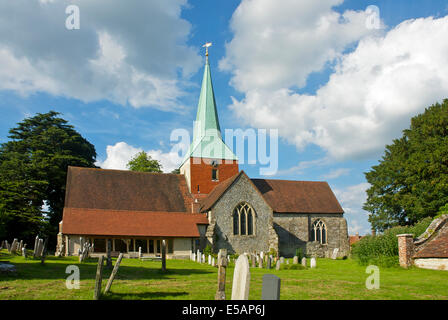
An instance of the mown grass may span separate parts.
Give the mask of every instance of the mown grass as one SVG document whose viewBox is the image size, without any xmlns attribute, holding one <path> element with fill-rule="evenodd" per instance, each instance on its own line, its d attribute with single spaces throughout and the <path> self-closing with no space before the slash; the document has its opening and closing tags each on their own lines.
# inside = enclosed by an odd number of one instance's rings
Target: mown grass
<svg viewBox="0 0 448 320">
<path fill-rule="evenodd" d="M 350 259 L 343 260 L 317 259 L 317 268 L 300 270 L 274 270 L 251 268 L 250 299 L 261 299 L 262 278 L 265 273 L 274 274 L 281 278 L 281 299 L 305 300 L 310 299 L 314 300 L 321 299 L 329 300 L 340 299 L 443 299 L 448 300 L 448 272 L 413 268 L 407 270 L 399 267 L 389 268 L 380 268 L 380 290 L 367 290 L 365 284 L 368 275 L 365 267 Z M 182 260 L 167 260 L 167 273 L 161 273 L 161 263 L 134 259 L 123 259 L 110 293 L 102 296 L 102 299 L 156 299 L 209 300 L 214 299 L 217 286 L 217 268 L 195 262 Z M 14 275 L 0 274 L 0 300 L 27 299 L 70 300 L 74 299 L 91 300 L 93 296 L 97 259 L 90 259 L 82 264 L 78 263 L 77 257 L 66 257 L 62 258 L 48 257 L 43 266 L 39 260 L 26 259 L 20 256 L 10 256 L 4 249 L 0 254 L 0 261 L 9 261 L 15 265 L 18 272 Z M 66 278 L 70 275 L 65 272 L 67 265 L 78 265 L 80 270 L 80 289 L 66 289 Z M 230 298 L 234 268 L 232 264 L 227 268 L 226 295 Z M 104 267 L 103 278 L 103 289 L 111 271 Z"/>
</svg>

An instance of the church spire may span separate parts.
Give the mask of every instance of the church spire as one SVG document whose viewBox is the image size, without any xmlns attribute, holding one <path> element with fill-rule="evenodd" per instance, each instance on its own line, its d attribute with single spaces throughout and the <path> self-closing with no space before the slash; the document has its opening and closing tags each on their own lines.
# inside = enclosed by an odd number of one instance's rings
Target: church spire
<svg viewBox="0 0 448 320">
<path fill-rule="evenodd" d="M 211 135 L 214 131 L 221 139 L 221 134 L 216 104 L 212 82 L 209 62 L 208 59 L 208 49 L 211 45 L 211 43 L 207 43 L 202 47 L 206 47 L 206 61 L 199 100 L 197 110 L 196 122 L 193 135 L 193 143 L 198 142 L 206 135 Z"/>
<path fill-rule="evenodd" d="M 183 162 L 185 162 L 188 158 L 193 157 L 203 158 L 222 159 L 237 160 L 237 158 L 223 141 L 218 116 L 217 109 L 213 87 L 208 56 L 208 48 L 213 44 L 208 42 L 202 46 L 206 48 L 206 59 L 203 76 L 197 111 L 196 119 L 193 130 L 193 139 L 188 152 Z"/>
</svg>

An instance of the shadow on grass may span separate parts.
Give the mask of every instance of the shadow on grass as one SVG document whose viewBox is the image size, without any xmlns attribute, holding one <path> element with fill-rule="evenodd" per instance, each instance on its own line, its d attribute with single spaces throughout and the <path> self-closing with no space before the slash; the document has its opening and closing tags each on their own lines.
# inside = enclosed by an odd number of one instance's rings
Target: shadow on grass
<svg viewBox="0 0 448 320">
<path fill-rule="evenodd" d="M 129 300 L 127 299 L 135 300 L 139 300 L 150 299 L 155 300 L 170 297 L 185 296 L 189 294 L 186 292 L 154 292 L 132 293 L 117 293 L 111 292 L 107 294 L 103 294 L 101 297 L 101 300 Z"/>
<path fill-rule="evenodd" d="M 79 263 L 75 260 L 65 260 L 54 257 L 48 257 L 45 263 L 41 264 L 39 259 L 27 259 L 26 262 L 10 261 L 16 268 L 17 272 L 12 274 L 1 274 L 0 281 L 8 281 L 16 279 L 24 280 L 65 279 L 71 274 L 65 272 L 68 265 L 75 265 L 79 267 L 80 275 L 81 280 L 95 279 L 97 267 L 97 259 L 89 259 L 89 261 L 83 263 Z M 178 267 L 170 269 L 167 262 L 167 270 L 163 273 L 158 265 L 136 266 L 132 266 L 120 265 L 116 278 L 126 280 L 153 280 L 169 278 L 180 276 L 183 277 L 193 275 L 202 275 L 214 273 L 212 271 L 201 269 L 181 268 Z M 113 270 L 103 266 L 103 279 L 107 279 Z"/>
</svg>

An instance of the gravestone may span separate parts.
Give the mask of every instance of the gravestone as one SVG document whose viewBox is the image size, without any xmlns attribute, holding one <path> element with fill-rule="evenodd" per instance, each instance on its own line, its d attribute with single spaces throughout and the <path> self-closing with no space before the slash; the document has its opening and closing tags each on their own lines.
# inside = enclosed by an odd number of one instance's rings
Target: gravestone
<svg viewBox="0 0 448 320">
<path fill-rule="evenodd" d="M 334 260 L 336 260 L 338 255 L 339 248 L 335 248 L 333 251 L 331 259 L 332 258 Z"/>
<path fill-rule="evenodd" d="M 44 264 L 47 253 L 47 247 L 48 239 L 47 237 L 43 243 L 40 258 L 41 256 L 41 264 Z"/>
<path fill-rule="evenodd" d="M 266 265 L 267 269 L 271 269 L 271 257 L 267 257 L 267 261 Z"/>
<path fill-rule="evenodd" d="M 205 255 L 203 252 L 202 256 L 201 263 L 205 263 Z"/>
<path fill-rule="evenodd" d="M 37 253 L 37 250 L 39 238 L 40 237 L 36 236 L 34 245 L 33 249 L 34 251 L 34 255 L 33 255 L 34 257 Z"/>
<path fill-rule="evenodd" d="M 18 239 L 14 239 L 10 248 L 10 252 L 9 250 L 10 253 L 15 253 L 17 249 L 18 241 Z"/>
<path fill-rule="evenodd" d="M 263 260 L 260 256 L 260 258 L 258 262 L 258 267 L 261 268 L 263 267 Z"/>
<path fill-rule="evenodd" d="M 215 263 L 215 259 L 216 258 L 212 257 L 212 264 L 211 264 L 214 268 L 216 264 Z"/>
<path fill-rule="evenodd" d="M 123 257 L 123 253 L 120 253 L 118 258 L 115 264 L 112 272 L 110 276 L 106 285 L 106 287 L 104 293 L 108 293 L 109 292 L 113 281 L 120 265 L 121 261 Z"/>
<path fill-rule="evenodd" d="M 23 244 L 23 240 L 20 240 L 18 247 L 18 251 L 21 252 L 22 252 Z"/>
<path fill-rule="evenodd" d="M 196 263 L 196 254 L 194 253 L 192 253 L 192 261 L 195 261 Z"/>
<path fill-rule="evenodd" d="M 218 287 L 217 291 L 215 295 L 215 300 L 226 300 L 225 291 L 226 273 L 227 261 L 226 257 L 227 253 L 227 249 L 220 249 L 218 255 Z"/>
<path fill-rule="evenodd" d="M 249 262 L 246 255 L 242 255 L 238 257 L 235 266 L 233 280 L 232 293 L 231 300 L 248 300 L 249 292 L 250 279 L 250 275 Z"/>
<path fill-rule="evenodd" d="M 307 265 L 307 261 L 306 257 L 303 257 L 301 262 L 302 266 L 306 267 Z"/>
<path fill-rule="evenodd" d="M 166 241 L 164 238 L 162 241 L 162 272 L 165 272 L 166 270 Z"/>
<path fill-rule="evenodd" d="M 256 266 L 256 260 L 254 255 L 251 255 L 251 265 L 254 269 Z"/>
<path fill-rule="evenodd" d="M 197 257 L 197 262 L 200 263 L 201 261 L 201 254 L 198 250 Z"/>
<path fill-rule="evenodd" d="M 208 265 L 211 265 L 211 255 L 208 255 Z"/>
<path fill-rule="evenodd" d="M 285 258 L 284 257 L 280 257 L 280 260 L 279 260 L 281 264 L 284 264 L 285 262 Z"/>
<path fill-rule="evenodd" d="M 143 248 L 139 247 L 139 252 L 138 250 L 139 258 L 140 260 L 142 257 L 142 249 Z"/>
<path fill-rule="evenodd" d="M 97 268 L 95 284 L 94 295 L 94 300 L 98 300 L 101 294 L 101 289 L 102 275 L 103 267 L 104 257 L 102 254 L 99 258 Z"/>
<path fill-rule="evenodd" d="M 112 240 L 108 239 L 106 241 L 106 253 L 107 255 L 106 268 L 111 269 L 112 269 L 112 259 L 111 255 L 112 247 L 111 241 Z"/>
<path fill-rule="evenodd" d="M 37 257 L 41 257 L 42 255 L 43 250 L 44 248 L 43 243 L 43 239 L 39 239 L 38 244 L 38 248 Z"/>
<path fill-rule="evenodd" d="M 263 261 L 264 256 L 264 252 L 262 251 L 261 250 L 260 255 L 260 256 Z"/>
<path fill-rule="evenodd" d="M 310 267 L 312 268 L 316 268 L 316 258 L 312 257 L 310 261 Z"/>
<path fill-rule="evenodd" d="M 25 259 L 27 256 L 27 252 L 25 247 L 23 247 L 22 250 L 22 255 Z"/>
<path fill-rule="evenodd" d="M 293 260 L 293 264 L 298 264 L 298 256 L 294 256 Z"/>
<path fill-rule="evenodd" d="M 281 262 L 279 259 L 276 264 L 276 270 L 280 270 Z"/>
<path fill-rule="evenodd" d="M 289 265 L 289 259 L 286 259 L 286 264 Z"/>
<path fill-rule="evenodd" d="M 280 300 L 280 286 L 281 282 L 280 278 L 274 275 L 270 274 L 266 274 L 263 276 L 262 291 L 262 300 Z"/>
</svg>

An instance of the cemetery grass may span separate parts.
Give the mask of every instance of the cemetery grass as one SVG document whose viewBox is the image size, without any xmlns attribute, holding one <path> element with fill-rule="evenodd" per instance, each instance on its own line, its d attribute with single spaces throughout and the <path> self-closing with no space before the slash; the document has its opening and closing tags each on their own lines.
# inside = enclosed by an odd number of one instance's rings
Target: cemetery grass
<svg viewBox="0 0 448 320">
<path fill-rule="evenodd" d="M 317 259 L 317 268 L 300 270 L 283 270 L 251 268 L 250 294 L 248 299 L 255 300 L 261 299 L 262 278 L 265 273 L 274 274 L 281 278 L 281 300 L 364 300 L 379 299 L 388 300 L 429 299 L 448 299 L 448 272 L 415 268 L 403 269 L 398 267 L 388 268 L 380 268 L 380 290 L 368 290 L 365 285 L 368 275 L 365 266 L 360 266 L 356 261 L 349 259 L 343 260 Z M 17 271 L 15 275 L 0 274 L 0 300 L 79 300 L 92 300 L 97 264 L 97 258 L 90 258 L 80 264 L 77 257 L 61 257 L 48 256 L 43 266 L 39 260 L 9 254 L 3 249 L 0 253 L 0 261 L 9 261 L 16 266 Z M 208 265 L 184 260 L 167 260 L 167 272 L 161 273 L 161 262 L 143 261 L 136 259 L 123 259 L 109 294 L 102 294 L 101 299 L 126 299 L 143 300 L 150 299 L 213 300 L 217 287 L 217 269 Z M 78 265 L 80 270 L 80 289 L 66 289 L 66 278 L 70 275 L 64 272 L 69 265 Z M 226 298 L 230 299 L 234 267 L 233 263 L 227 268 L 226 287 Z M 111 271 L 104 267 L 102 285 L 103 291 Z"/>
</svg>

